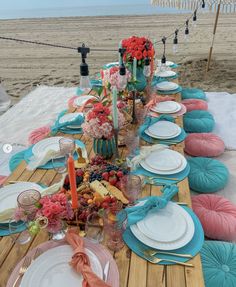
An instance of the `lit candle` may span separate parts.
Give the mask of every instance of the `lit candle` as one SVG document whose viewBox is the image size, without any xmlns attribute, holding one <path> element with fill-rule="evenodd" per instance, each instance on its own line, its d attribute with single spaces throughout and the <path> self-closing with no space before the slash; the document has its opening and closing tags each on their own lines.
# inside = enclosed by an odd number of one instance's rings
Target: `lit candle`
<svg viewBox="0 0 236 287">
<path fill-rule="evenodd" d="M 133 60 L 133 77 L 134 81 L 136 81 L 137 71 L 137 60 L 135 57 Z"/>
<path fill-rule="evenodd" d="M 70 185 L 71 195 L 72 203 L 72 207 L 73 209 L 77 209 L 78 207 L 78 197 L 76 183 L 76 174 L 75 170 L 74 161 L 73 157 L 70 155 L 68 159 L 67 166 L 68 164 L 68 172 Z"/>
<path fill-rule="evenodd" d="M 119 66 L 121 66 L 122 62 L 121 52 L 120 54 L 119 52 Z M 122 39 L 119 44 L 119 49 L 123 48 L 122 47 Z"/>
<path fill-rule="evenodd" d="M 112 103 L 113 107 L 112 111 L 113 119 L 113 125 L 115 130 L 118 129 L 118 117 L 117 102 L 117 90 L 115 86 L 112 91 Z"/>
</svg>

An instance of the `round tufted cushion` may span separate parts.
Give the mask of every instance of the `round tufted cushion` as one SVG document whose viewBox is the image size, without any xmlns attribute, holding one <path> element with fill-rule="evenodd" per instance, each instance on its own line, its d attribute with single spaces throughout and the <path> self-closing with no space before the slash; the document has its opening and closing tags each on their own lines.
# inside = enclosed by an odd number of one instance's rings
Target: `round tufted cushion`
<svg viewBox="0 0 236 287">
<path fill-rule="evenodd" d="M 203 157 L 198 157 L 194 158 L 188 158 L 188 162 L 190 166 L 190 172 L 188 177 L 189 181 L 189 185 L 191 189 L 197 192 L 204 193 L 212 193 L 222 189 L 226 186 L 229 177 L 229 173 L 227 168 L 224 164 L 217 160 L 209 158 Z"/>
<path fill-rule="evenodd" d="M 213 117 L 208 111 L 200 110 L 193 110 L 193 111 L 186 113 L 183 118 L 184 126 L 185 131 L 191 133 L 199 133 L 210 132 L 213 130 L 215 122 Z"/>
<path fill-rule="evenodd" d="M 206 100 L 206 96 L 203 90 L 195 88 L 183 88 L 181 94 L 181 96 L 183 100 L 186 99 L 199 99 Z"/>
<path fill-rule="evenodd" d="M 196 156 L 211 157 L 218 156 L 224 152 L 225 146 L 223 141 L 216 135 L 212 133 L 191 133 L 193 134 L 189 134 L 185 140 L 185 152 L 189 154 L 189 155 Z"/>
<path fill-rule="evenodd" d="M 182 105 L 183 103 L 187 109 L 187 112 L 194 110 L 206 110 L 208 109 L 208 105 L 206 101 L 199 99 L 186 99 L 182 101 Z"/>
<path fill-rule="evenodd" d="M 231 241 L 236 239 L 236 206 L 229 201 L 225 198 L 221 196 L 213 194 L 203 194 L 205 195 L 192 196 L 192 206 L 194 211 L 200 220 L 204 230 L 205 235 L 209 238 L 213 239 Z"/>
<path fill-rule="evenodd" d="M 236 244 L 219 241 L 206 241 L 203 246 L 201 253 L 201 257 L 203 268 L 204 278 L 206 287 L 236 287 Z"/>
</svg>

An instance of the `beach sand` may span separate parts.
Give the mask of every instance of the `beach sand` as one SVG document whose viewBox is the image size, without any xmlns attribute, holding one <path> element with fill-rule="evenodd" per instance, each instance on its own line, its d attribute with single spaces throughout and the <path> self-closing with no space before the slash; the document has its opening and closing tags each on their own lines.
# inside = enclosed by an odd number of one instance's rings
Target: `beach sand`
<svg viewBox="0 0 236 287">
<path fill-rule="evenodd" d="M 163 36 L 174 32 L 176 27 L 185 23 L 187 15 L 181 14 L 175 15 L 133 16 L 87 17 L 33 19 L 0 20 L 0 35 L 7 37 L 14 37 L 29 40 L 34 40 L 77 47 L 84 43 L 92 49 L 87 60 L 92 76 L 105 63 L 117 61 L 118 57 L 116 52 L 100 52 L 92 51 L 93 48 L 100 48 L 117 49 L 120 39 L 134 35 L 146 36 L 160 40 Z M 184 86 L 192 86 L 202 88 L 206 91 L 219 91 L 236 92 L 236 35 L 235 31 L 236 23 L 235 14 L 221 14 L 219 20 L 213 55 L 211 70 L 206 77 L 205 73 L 206 61 L 211 43 L 215 14 L 199 14 L 196 28 L 190 27 L 190 35 L 188 44 L 184 44 L 183 31 L 179 32 L 179 53 L 175 56 L 172 51 L 173 37 L 167 40 L 167 59 L 182 64 L 179 70 L 181 74 L 180 81 Z M 14 103 L 39 85 L 61 86 L 68 87 L 77 86 L 79 82 L 79 66 L 81 61 L 80 56 L 75 50 L 69 50 L 1 40 L 0 45 L 0 78 L 3 85 L 12 98 Z M 160 59 L 163 49 L 160 43 L 157 47 L 157 53 Z"/>
</svg>

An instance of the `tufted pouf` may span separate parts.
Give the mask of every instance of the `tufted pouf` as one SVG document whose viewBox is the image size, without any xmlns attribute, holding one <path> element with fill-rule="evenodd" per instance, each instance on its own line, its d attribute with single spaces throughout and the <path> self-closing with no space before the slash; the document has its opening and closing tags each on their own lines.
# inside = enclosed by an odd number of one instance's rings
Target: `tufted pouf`
<svg viewBox="0 0 236 287">
<path fill-rule="evenodd" d="M 206 110 L 208 109 L 208 105 L 206 101 L 199 99 L 186 99 L 182 101 L 182 104 L 187 108 L 187 112 L 194 110 Z"/>
<path fill-rule="evenodd" d="M 186 113 L 183 118 L 184 128 L 186 132 L 193 133 L 199 133 L 210 132 L 213 130 L 215 122 L 213 117 L 208 111 L 200 110 L 193 110 L 193 111 Z"/>
<path fill-rule="evenodd" d="M 186 99 L 199 99 L 206 100 L 206 96 L 203 90 L 195 88 L 183 88 L 181 94 L 181 96 L 183 100 Z"/>
<path fill-rule="evenodd" d="M 192 206 L 194 211 L 200 220 L 204 230 L 205 235 L 209 238 L 213 239 L 231 241 L 236 240 L 236 205 L 232 204 L 229 200 L 221 196 L 213 194 L 203 194 L 205 195 L 192 196 Z"/>
<path fill-rule="evenodd" d="M 222 189 L 226 186 L 229 177 L 229 173 L 227 168 L 224 164 L 217 160 L 205 157 L 191 157 L 193 158 L 188 158 L 188 162 L 190 166 L 190 172 L 188 177 L 189 181 L 189 185 L 192 190 L 197 192 L 204 193 L 212 193 Z"/>
<path fill-rule="evenodd" d="M 236 244 L 219 241 L 205 241 L 205 242 L 201 251 L 201 259 L 202 261 L 204 278 L 206 287 L 236 287 Z"/>
<path fill-rule="evenodd" d="M 225 148 L 224 142 L 221 139 L 221 138 L 216 135 L 212 133 L 191 133 L 193 134 L 189 134 L 185 140 L 185 152 L 189 154 L 190 155 L 194 156 L 213 157 L 218 156 L 224 152 Z"/>
</svg>

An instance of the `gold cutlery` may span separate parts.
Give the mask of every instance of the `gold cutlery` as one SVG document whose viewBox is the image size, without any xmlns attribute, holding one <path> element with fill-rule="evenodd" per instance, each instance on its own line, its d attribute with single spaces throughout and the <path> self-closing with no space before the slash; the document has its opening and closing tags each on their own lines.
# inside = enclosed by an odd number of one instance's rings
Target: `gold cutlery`
<svg viewBox="0 0 236 287">
<path fill-rule="evenodd" d="M 179 205 L 181 205 L 188 206 L 188 204 L 184 202 L 174 202 L 177 203 Z"/>
<path fill-rule="evenodd" d="M 147 254 L 142 252 L 144 256 L 144 258 L 148 261 L 153 264 L 157 264 L 161 262 L 161 261 L 165 261 L 177 264 L 178 265 L 180 265 L 188 267 L 194 267 L 194 265 L 190 263 L 181 262 L 176 260 L 168 259 L 164 259 L 166 258 L 161 259 L 156 257 L 147 255 Z"/>
<path fill-rule="evenodd" d="M 37 248 L 34 254 L 32 261 L 33 261 L 39 257 L 43 252 L 40 248 Z"/>
<path fill-rule="evenodd" d="M 148 249 L 143 251 L 141 251 L 149 256 L 154 256 L 160 254 L 173 256 L 185 258 L 192 258 L 194 257 L 190 254 L 181 254 L 169 252 L 156 250 Z"/>
<path fill-rule="evenodd" d="M 17 285 L 17 284 L 20 278 L 22 278 L 23 274 L 24 275 L 31 263 L 31 258 L 28 256 L 26 256 L 21 267 L 20 267 L 18 275 L 12 287 L 18 286 Z"/>
</svg>

